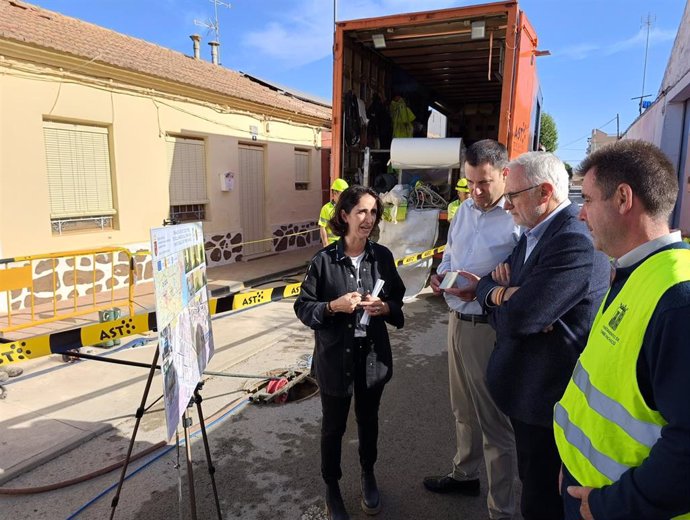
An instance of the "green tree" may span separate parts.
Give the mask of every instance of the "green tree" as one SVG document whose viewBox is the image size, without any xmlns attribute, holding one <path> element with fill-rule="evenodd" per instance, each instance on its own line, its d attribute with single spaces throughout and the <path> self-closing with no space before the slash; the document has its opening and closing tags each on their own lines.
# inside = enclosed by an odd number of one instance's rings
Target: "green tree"
<svg viewBox="0 0 690 520">
<path fill-rule="evenodd" d="M 540 144 L 544 146 L 546 152 L 554 152 L 558 145 L 558 134 L 555 122 L 552 116 L 547 113 L 543 113 L 541 117 L 540 139 L 539 140 Z"/>
<path fill-rule="evenodd" d="M 573 175 L 573 168 L 568 162 L 564 162 L 564 165 L 570 179 L 572 179 Z"/>
</svg>

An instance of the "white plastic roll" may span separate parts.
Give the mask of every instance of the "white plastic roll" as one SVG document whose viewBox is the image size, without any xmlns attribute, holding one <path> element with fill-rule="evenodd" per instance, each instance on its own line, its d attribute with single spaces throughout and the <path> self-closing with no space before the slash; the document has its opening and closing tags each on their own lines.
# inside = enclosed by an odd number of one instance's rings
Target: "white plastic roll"
<svg viewBox="0 0 690 520">
<path fill-rule="evenodd" d="M 456 168 L 460 166 L 461 138 L 393 138 L 391 145 L 391 165 L 397 169 Z"/>
</svg>

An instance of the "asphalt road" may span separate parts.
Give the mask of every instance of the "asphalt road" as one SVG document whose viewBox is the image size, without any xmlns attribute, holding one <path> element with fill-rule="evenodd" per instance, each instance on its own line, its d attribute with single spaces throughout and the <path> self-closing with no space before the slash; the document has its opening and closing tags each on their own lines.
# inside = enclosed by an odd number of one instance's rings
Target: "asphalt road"
<svg viewBox="0 0 690 520">
<path fill-rule="evenodd" d="M 450 471 L 454 442 L 454 432 L 448 399 L 446 345 L 447 307 L 441 299 L 425 293 L 405 306 L 406 326 L 402 331 L 391 331 L 394 354 L 394 376 L 384 392 L 381 413 L 379 460 L 376 470 L 384 504 L 379 519 L 487 519 L 484 475 L 481 497 L 437 496 L 424 490 L 421 482 L 424 476 Z M 222 512 L 225 519 L 264 520 L 274 519 L 323 520 L 323 487 L 319 470 L 320 403 L 318 396 L 281 405 L 247 405 L 211 426 L 208 432 Z M 131 464 L 140 471 L 126 481 L 114 518 L 156 520 L 175 518 L 191 518 L 187 486 L 183 478 L 181 501 L 175 449 Z M 47 493 L 19 496 L 0 496 L 0 517 L 7 518 L 57 519 L 62 518 L 96 519 L 109 518 L 113 491 L 98 496 L 118 481 L 119 472 L 114 472 L 79 485 Z M 130 431 L 125 427 L 101 436 L 7 484 L 7 488 L 33 486 L 61 480 L 102 467 L 125 451 Z M 231 368 L 235 372 L 248 373 L 296 362 L 312 351 L 312 333 L 293 320 L 291 302 L 279 302 L 251 311 L 253 319 L 290 322 L 279 341 Z M 369 518 L 359 508 L 359 472 L 355 421 L 352 412 L 343 448 L 343 495 L 353 519 Z M 194 482 L 199 520 L 217 518 L 202 443 L 198 437 L 193 443 Z M 153 443 L 151 433 L 161 429 L 164 421 L 159 402 L 144 416 L 135 452 Z M 233 401 L 243 393 L 213 384 L 211 379 L 202 393 L 206 400 Z M 233 329 L 231 325 L 213 322 L 216 341 L 221 345 L 218 330 Z"/>
</svg>

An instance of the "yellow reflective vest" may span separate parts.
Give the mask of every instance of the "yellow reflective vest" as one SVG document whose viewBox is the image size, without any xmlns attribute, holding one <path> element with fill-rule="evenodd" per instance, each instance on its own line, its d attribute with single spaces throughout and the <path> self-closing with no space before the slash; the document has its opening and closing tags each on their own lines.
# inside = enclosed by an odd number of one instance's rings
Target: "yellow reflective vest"
<svg viewBox="0 0 690 520">
<path fill-rule="evenodd" d="M 463 201 L 459 200 L 461 199 L 457 199 L 449 203 L 449 204 L 447 208 L 447 220 L 450 222 L 454 217 Z"/>
<path fill-rule="evenodd" d="M 668 423 L 661 414 L 647 405 L 639 388 L 637 377 L 637 363 L 648 324 L 660 299 L 667 290 L 676 284 L 690 280 L 690 251 L 685 249 L 671 249 L 653 255 L 634 270 L 619 293 L 605 310 L 603 302 L 595 318 L 586 346 L 577 363 L 570 381 L 562 398 L 554 407 L 554 432 L 561 459 L 566 468 L 581 485 L 596 488 L 612 484 L 628 469 L 641 465 L 661 435 L 661 428 Z M 690 512 L 674 518 L 690 519 Z"/>
<path fill-rule="evenodd" d="M 326 229 L 328 244 L 330 244 L 338 240 L 338 236 L 333 233 L 328 223 L 333 216 L 335 211 L 335 205 L 333 201 L 330 201 L 321 208 L 318 224 L 320 227 L 324 227 Z"/>
</svg>

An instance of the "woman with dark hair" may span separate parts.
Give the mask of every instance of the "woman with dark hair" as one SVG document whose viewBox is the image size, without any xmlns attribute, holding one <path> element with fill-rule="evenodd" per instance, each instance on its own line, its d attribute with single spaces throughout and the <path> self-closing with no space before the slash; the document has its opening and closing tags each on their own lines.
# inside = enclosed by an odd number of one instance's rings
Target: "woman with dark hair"
<svg viewBox="0 0 690 520">
<path fill-rule="evenodd" d="M 353 394 L 358 428 L 362 496 L 361 507 L 368 514 L 377 514 L 382 507 L 373 467 L 377 458 L 378 410 L 384 387 L 392 375 L 392 357 L 386 322 L 400 329 L 404 323 L 402 309 L 405 287 L 397 272 L 392 254 L 387 248 L 369 240 L 369 236 L 381 219 L 382 203 L 373 189 L 360 186 L 352 186 L 342 192 L 329 225 L 339 239 L 317 253 L 311 262 L 294 307 L 298 319 L 315 331 L 315 348 L 313 366 L 320 389 L 322 405 L 321 452 L 321 472 L 326 485 L 326 507 L 329 520 L 349 520 L 338 483 L 341 476 L 341 446 Z"/>
</svg>

